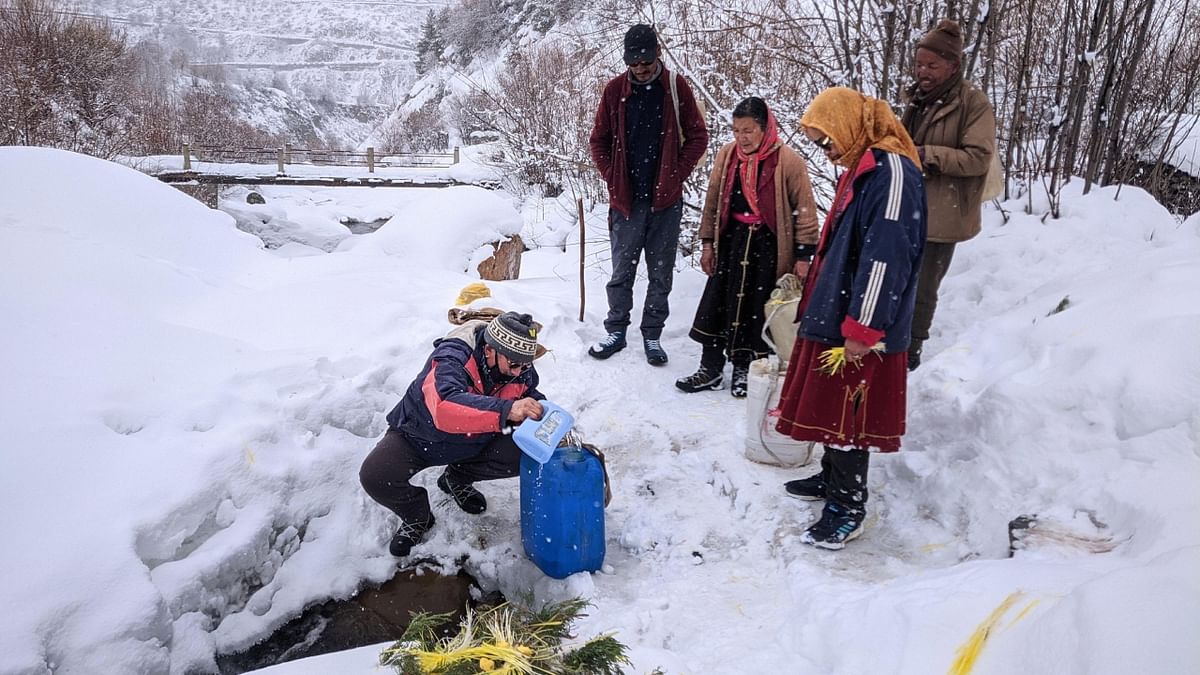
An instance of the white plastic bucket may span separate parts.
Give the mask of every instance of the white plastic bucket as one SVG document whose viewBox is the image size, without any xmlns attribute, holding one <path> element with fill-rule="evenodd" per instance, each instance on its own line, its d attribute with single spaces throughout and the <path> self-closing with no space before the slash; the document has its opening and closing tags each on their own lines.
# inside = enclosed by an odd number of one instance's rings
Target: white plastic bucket
<svg viewBox="0 0 1200 675">
<path fill-rule="evenodd" d="M 772 357 L 757 360 L 751 363 L 749 371 L 744 455 L 750 460 L 761 463 L 792 468 L 807 464 L 812 458 L 814 443 L 797 441 L 775 431 L 776 417 L 768 416 L 768 412 L 778 407 L 786 371 L 781 370 L 778 359 Z"/>
</svg>

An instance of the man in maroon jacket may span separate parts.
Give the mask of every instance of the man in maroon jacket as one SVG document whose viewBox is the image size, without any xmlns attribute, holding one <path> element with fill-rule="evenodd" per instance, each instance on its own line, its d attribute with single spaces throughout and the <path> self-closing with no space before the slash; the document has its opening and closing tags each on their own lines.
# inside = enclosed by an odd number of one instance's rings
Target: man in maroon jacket
<svg viewBox="0 0 1200 675">
<path fill-rule="evenodd" d="M 589 355 L 603 360 L 624 348 L 633 304 L 633 287 L 640 258 L 644 250 L 649 282 L 640 325 L 647 362 L 661 366 L 669 360 L 659 341 L 669 311 L 668 296 L 672 287 L 675 256 L 679 240 L 683 183 L 707 148 L 708 134 L 705 123 L 686 78 L 668 71 L 661 60 L 661 50 L 653 27 L 640 23 L 628 29 L 624 39 L 624 60 L 629 69 L 605 85 L 590 138 L 590 150 L 594 163 L 608 184 L 610 200 L 609 218 L 612 276 L 606 287 L 609 311 L 604 323 L 607 336 L 589 349 Z"/>
</svg>

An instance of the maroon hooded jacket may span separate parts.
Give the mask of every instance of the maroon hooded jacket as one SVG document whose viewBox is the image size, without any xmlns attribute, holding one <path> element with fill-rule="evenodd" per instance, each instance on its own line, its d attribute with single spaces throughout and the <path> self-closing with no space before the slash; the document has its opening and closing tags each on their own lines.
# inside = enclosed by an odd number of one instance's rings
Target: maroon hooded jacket
<svg viewBox="0 0 1200 675">
<path fill-rule="evenodd" d="M 660 159 L 651 209 L 657 211 L 668 208 L 682 197 L 682 186 L 707 148 L 708 134 L 706 126 L 691 89 L 684 77 L 671 73 L 664 65 L 659 76 L 664 91 Z M 632 209 L 632 183 L 629 175 L 625 142 L 625 100 L 631 93 L 632 84 L 627 73 L 622 73 L 608 82 L 603 91 L 589 142 L 593 162 L 607 182 L 611 206 L 628 218 Z M 675 107 L 671 98 L 670 77 L 676 77 L 679 115 L 685 139 L 682 144 L 675 116 Z"/>
</svg>

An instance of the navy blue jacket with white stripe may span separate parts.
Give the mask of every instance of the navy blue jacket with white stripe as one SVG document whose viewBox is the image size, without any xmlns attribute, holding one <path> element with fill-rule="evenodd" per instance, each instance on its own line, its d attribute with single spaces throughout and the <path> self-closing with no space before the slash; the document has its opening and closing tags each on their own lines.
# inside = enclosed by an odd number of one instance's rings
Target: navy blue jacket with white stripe
<svg viewBox="0 0 1200 675">
<path fill-rule="evenodd" d="M 824 344 L 841 345 L 850 338 L 872 346 L 882 340 L 886 354 L 908 350 L 919 268 L 926 235 L 927 209 L 922 173 L 909 158 L 877 149 L 864 153 L 855 170 L 845 173 L 839 181 L 835 203 L 825 223 L 814 262 L 808 274 L 800 330 L 801 337 Z"/>
</svg>

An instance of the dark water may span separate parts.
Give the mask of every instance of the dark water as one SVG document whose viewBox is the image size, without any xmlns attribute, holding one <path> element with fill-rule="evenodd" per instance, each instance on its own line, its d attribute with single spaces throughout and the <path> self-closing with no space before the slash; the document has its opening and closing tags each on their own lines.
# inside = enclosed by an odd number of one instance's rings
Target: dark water
<svg viewBox="0 0 1200 675">
<path fill-rule="evenodd" d="M 349 600 L 328 602 L 309 608 L 304 614 L 283 626 L 264 641 L 241 653 L 218 656 L 217 663 L 221 675 L 236 675 L 288 661 L 399 639 L 407 626 L 412 612 L 457 612 L 460 619 L 471 600 L 471 588 L 475 586 L 475 580 L 464 572 L 451 576 L 443 576 L 431 570 L 419 568 L 400 571 L 393 579 L 378 587 L 365 589 Z"/>
</svg>

